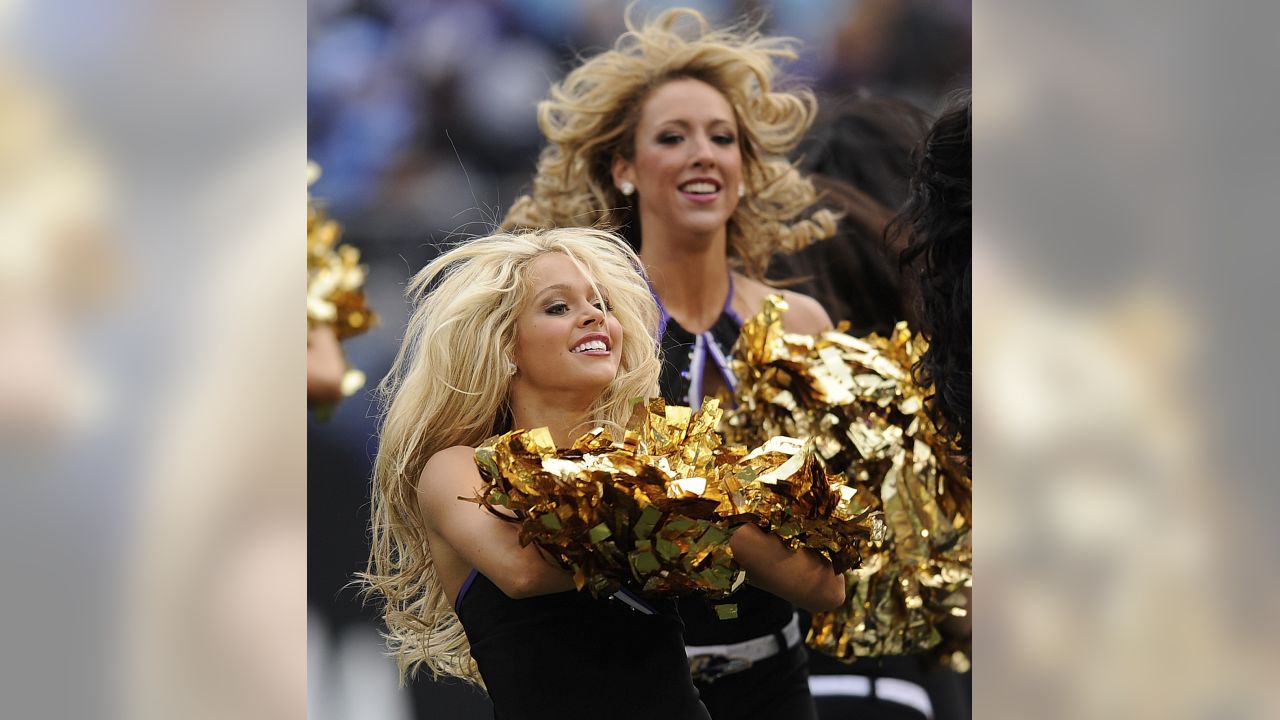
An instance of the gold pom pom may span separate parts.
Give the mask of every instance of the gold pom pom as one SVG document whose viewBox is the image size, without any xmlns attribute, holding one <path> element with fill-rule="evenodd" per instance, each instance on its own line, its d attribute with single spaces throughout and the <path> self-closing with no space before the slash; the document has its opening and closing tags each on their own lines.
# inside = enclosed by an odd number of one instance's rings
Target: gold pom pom
<svg viewBox="0 0 1280 720">
<path fill-rule="evenodd" d="M 478 501 L 506 519 L 511 517 L 497 508 L 515 512 L 522 543 L 536 542 L 573 573 L 579 590 L 586 587 L 598 596 L 612 594 L 625 583 L 658 597 L 696 592 L 720 599 L 740 587 L 745 575 L 735 561 L 729 543 L 735 528 L 750 522 L 778 535 L 793 548 L 807 547 L 825 555 L 842 569 L 857 563 L 857 547 L 872 534 L 869 514 L 836 478 L 829 477 L 818 462 L 812 444 L 779 437 L 749 452 L 742 446 L 725 446 L 716 430 L 722 414 L 717 401 L 710 398 L 697 412 L 659 400 L 637 405 L 621 439 L 601 427 L 579 438 L 570 449 L 558 451 L 545 428 L 513 431 L 493 439 L 476 450 L 476 463 L 490 487 Z"/>
<path fill-rule="evenodd" d="M 918 387 L 910 371 L 927 346 L 901 322 L 890 336 L 852 337 L 838 330 L 811 336 L 785 333 L 781 323 L 788 304 L 777 295 L 768 298 L 761 312 L 745 323 L 730 362 L 738 380 L 737 408 L 726 424 L 726 436 L 734 442 L 753 443 L 778 435 L 808 438 L 827 470 L 842 476 L 844 491 L 883 518 L 883 532 L 872 536 L 859 550 L 863 564 L 846 572 L 847 602 L 840 609 L 815 615 L 807 641 L 810 646 L 848 662 L 863 656 L 897 655 L 930 650 L 943 653 L 941 626 L 947 619 L 966 614 L 967 590 L 971 585 L 971 481 L 955 461 L 953 445 L 938 434 L 925 409 L 932 389 Z M 949 664 L 964 653 L 947 646 Z"/>
</svg>

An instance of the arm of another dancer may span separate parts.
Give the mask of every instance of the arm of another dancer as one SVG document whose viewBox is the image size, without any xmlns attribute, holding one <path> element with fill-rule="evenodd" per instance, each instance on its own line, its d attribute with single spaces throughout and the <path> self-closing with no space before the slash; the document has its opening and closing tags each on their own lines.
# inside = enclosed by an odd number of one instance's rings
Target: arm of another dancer
<svg viewBox="0 0 1280 720">
<path fill-rule="evenodd" d="M 845 584 L 843 575 L 835 573 L 830 563 L 808 550 L 791 551 L 776 537 L 764 532 L 754 525 L 742 525 L 735 530 L 730 543 L 734 556 L 746 571 L 748 582 L 779 597 L 787 600 L 811 613 L 834 609 L 843 603 L 845 598 Z"/>
<path fill-rule="evenodd" d="M 439 537 L 462 559 L 494 583 L 508 597 L 519 599 L 571 590 L 574 586 L 571 575 L 552 564 L 535 545 L 521 546 L 518 540 L 518 524 L 502 520 L 473 502 L 458 499 L 476 497 L 484 486 L 474 461 L 474 450 L 468 447 L 456 446 L 436 453 L 424 467 L 417 490 L 420 511 L 426 522 L 429 536 Z"/>
<path fill-rule="evenodd" d="M 308 405 L 336 403 L 342 399 L 342 379 L 346 368 L 344 356 L 332 324 L 324 323 L 308 328 L 307 353 L 307 389 Z"/>
</svg>

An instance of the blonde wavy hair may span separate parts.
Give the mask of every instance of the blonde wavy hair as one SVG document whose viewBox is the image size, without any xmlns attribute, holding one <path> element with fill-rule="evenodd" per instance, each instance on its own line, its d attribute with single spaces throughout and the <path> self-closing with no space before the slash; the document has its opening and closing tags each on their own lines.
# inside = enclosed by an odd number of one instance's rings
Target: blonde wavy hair
<svg viewBox="0 0 1280 720">
<path fill-rule="evenodd" d="M 503 229 L 590 226 L 622 228 L 637 248 L 640 240 L 633 226 L 635 210 L 613 183 L 611 168 L 615 155 L 633 159 L 635 131 L 645 99 L 653 90 L 671 80 L 692 78 L 706 83 L 724 95 L 733 109 L 738 127 L 747 193 L 728 222 L 728 253 L 748 276 L 762 278 L 774 253 L 796 251 L 835 232 L 838 214 L 818 209 L 807 218 L 795 219 L 817 202 L 815 188 L 786 157 L 812 124 L 816 111 L 816 98 L 809 89 L 775 90 L 776 59 L 795 59 L 794 39 L 762 36 L 750 25 L 715 31 L 695 9 L 669 9 L 637 29 L 628 10 L 625 32 L 610 50 L 590 58 L 551 88 L 550 98 L 538 104 L 538 123 L 548 143 L 539 156 L 531 193 L 517 199 L 502 222 Z M 682 19 L 692 25 L 691 33 L 680 29 Z"/>
<path fill-rule="evenodd" d="M 377 389 L 384 407 L 372 494 L 372 547 L 366 572 L 357 575 L 368 596 L 381 596 L 387 641 L 399 667 L 402 681 L 425 665 L 435 677 L 447 675 L 482 684 L 459 618 L 447 599 L 433 563 L 418 510 L 416 489 L 423 466 L 434 453 L 455 445 L 476 445 L 495 434 L 512 428 L 507 402 L 513 374 L 517 318 L 532 296 L 526 270 L 534 259 L 554 251 L 569 257 L 609 302 L 623 330 L 619 371 L 591 410 L 592 423 L 619 426 L 629 417 L 632 399 L 656 395 L 659 364 L 656 343 L 658 312 L 636 253 L 618 236 L 596 229 L 572 228 L 490 236 L 465 242 L 442 254 L 413 277 L 406 292 L 413 308 L 403 342 L 391 369 Z"/>
</svg>

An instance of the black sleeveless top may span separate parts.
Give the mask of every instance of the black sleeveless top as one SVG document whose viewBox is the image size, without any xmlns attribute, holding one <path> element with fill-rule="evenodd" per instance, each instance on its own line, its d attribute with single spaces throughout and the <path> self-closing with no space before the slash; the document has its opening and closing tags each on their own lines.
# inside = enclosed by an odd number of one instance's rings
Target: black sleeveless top
<svg viewBox="0 0 1280 720">
<path fill-rule="evenodd" d="M 694 683 L 716 720 L 737 720 L 754 716 L 786 718 L 790 720 L 817 720 L 807 681 L 807 654 L 802 645 L 780 653 L 741 672 L 712 681 Z M 729 354 L 741 331 L 742 321 L 732 309 L 733 286 L 731 273 L 728 297 L 720 314 L 707 332 L 695 334 L 680 326 L 668 313 L 654 292 L 661 314 L 659 335 L 663 356 L 659 387 L 666 402 L 698 408 L 701 404 L 705 372 L 717 371 L 727 388 L 736 388 L 736 379 L 728 365 Z M 684 642 L 689 646 L 730 645 L 767 635 L 779 636 L 795 614 L 795 607 L 788 601 L 745 583 L 737 592 L 725 599 L 713 602 L 697 596 L 680 598 L 677 606 L 685 627 Z M 714 607 L 726 604 L 737 605 L 737 618 L 721 620 Z"/>
<path fill-rule="evenodd" d="M 730 352 L 739 335 L 743 322 L 732 309 L 733 283 L 730 274 L 728 298 L 722 311 L 709 330 L 695 334 L 682 327 L 668 313 L 655 292 L 653 296 L 660 309 L 659 341 L 662 352 L 662 366 L 659 380 L 660 392 L 667 402 L 691 407 L 696 410 L 702 403 L 704 374 L 708 368 L 714 368 L 730 390 L 736 386 L 736 380 L 729 367 Z"/>
<path fill-rule="evenodd" d="M 494 707 L 496 720 L 607 718 L 710 720 L 691 680 L 682 640 L 682 624 L 671 601 L 629 599 L 645 606 L 652 614 L 637 610 L 614 598 L 597 600 L 588 593 L 571 591 L 517 600 L 508 597 L 486 577 L 474 571 L 459 593 L 457 610 Z"/>
<path fill-rule="evenodd" d="M 736 386 L 736 379 L 729 367 L 730 352 L 740 333 L 743 320 L 732 310 L 733 282 L 730 274 L 728 298 L 723 309 L 709 330 L 695 334 L 682 327 L 668 313 L 655 293 L 660 311 L 660 342 L 663 360 L 660 378 L 660 390 L 666 402 L 698 408 L 702 403 L 704 374 L 710 369 L 719 373 L 726 386 L 732 389 Z M 792 618 L 795 608 L 787 601 L 749 585 L 744 585 L 736 594 L 715 604 L 732 603 L 738 605 L 738 618 L 721 621 L 710 603 L 702 598 L 682 598 L 679 602 L 679 611 L 685 625 L 685 639 L 687 645 L 710 645 L 731 644 L 780 631 Z"/>
</svg>

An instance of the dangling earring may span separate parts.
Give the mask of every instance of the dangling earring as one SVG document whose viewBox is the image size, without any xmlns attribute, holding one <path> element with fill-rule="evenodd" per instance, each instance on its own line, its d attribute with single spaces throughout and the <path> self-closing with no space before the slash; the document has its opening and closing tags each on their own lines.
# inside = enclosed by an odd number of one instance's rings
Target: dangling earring
<svg viewBox="0 0 1280 720">
<path fill-rule="evenodd" d="M 629 181 L 624 181 L 619 184 L 618 188 L 624 196 L 629 197 L 635 192 L 635 185 Z"/>
<path fill-rule="evenodd" d="M 740 182 L 738 190 L 738 196 L 740 199 L 744 197 L 746 192 L 745 183 Z"/>
</svg>

